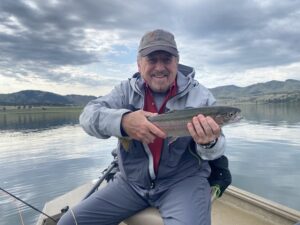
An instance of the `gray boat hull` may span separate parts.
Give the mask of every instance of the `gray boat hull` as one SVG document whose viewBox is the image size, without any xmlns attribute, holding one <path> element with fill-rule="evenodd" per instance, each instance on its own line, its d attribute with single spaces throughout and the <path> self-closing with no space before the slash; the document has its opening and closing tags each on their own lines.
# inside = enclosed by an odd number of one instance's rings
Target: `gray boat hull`
<svg viewBox="0 0 300 225">
<path fill-rule="evenodd" d="M 245 191 L 230 185 L 221 198 L 214 201 L 212 208 L 212 224 L 215 225 L 288 225 L 293 225 L 300 221 L 300 212 Z M 66 206 L 72 207 L 78 203 L 93 186 L 94 182 L 91 182 L 75 189 L 45 204 L 43 211 L 49 215 L 53 216 L 55 218 L 60 218 L 61 214 L 60 210 Z M 127 219 L 120 224 L 125 225 L 163 225 L 163 222 L 157 209 L 153 208 L 148 208 Z M 38 220 L 37 225 L 54 225 L 54 222 L 42 215 Z M 99 187 L 105 185 L 105 182 Z"/>
</svg>

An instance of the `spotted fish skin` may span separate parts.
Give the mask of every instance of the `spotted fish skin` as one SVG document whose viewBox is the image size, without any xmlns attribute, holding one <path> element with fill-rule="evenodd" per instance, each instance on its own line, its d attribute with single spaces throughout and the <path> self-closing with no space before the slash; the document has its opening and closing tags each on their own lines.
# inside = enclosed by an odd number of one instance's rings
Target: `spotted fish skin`
<svg viewBox="0 0 300 225">
<path fill-rule="evenodd" d="M 240 121 L 241 117 L 241 111 L 239 108 L 227 106 L 208 106 L 206 107 L 192 108 L 188 109 L 178 110 L 172 111 L 154 116 L 148 117 L 148 120 L 154 124 L 159 128 L 166 133 L 168 137 L 173 137 L 190 136 L 189 132 L 187 128 L 187 123 L 191 121 L 194 116 L 201 114 L 205 116 L 210 116 L 218 125 L 222 126 Z"/>
<path fill-rule="evenodd" d="M 169 140 L 173 141 L 177 139 L 175 138 L 186 136 L 191 136 L 187 128 L 187 123 L 191 121 L 194 116 L 201 114 L 205 116 L 209 116 L 214 119 L 216 123 L 222 126 L 240 121 L 241 117 L 241 111 L 239 108 L 227 106 L 206 106 L 208 107 L 191 108 L 187 109 L 170 111 L 165 113 L 152 116 L 148 117 L 148 120 L 151 122 L 167 134 L 167 137 L 173 137 Z M 128 137 L 119 138 L 120 143 L 125 151 L 129 151 L 130 145 L 132 140 Z"/>
</svg>

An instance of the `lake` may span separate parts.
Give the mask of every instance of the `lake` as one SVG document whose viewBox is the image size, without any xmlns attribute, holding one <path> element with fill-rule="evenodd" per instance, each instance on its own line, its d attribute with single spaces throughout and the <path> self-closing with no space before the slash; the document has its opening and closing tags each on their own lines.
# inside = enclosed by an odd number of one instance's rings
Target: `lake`
<svg viewBox="0 0 300 225">
<path fill-rule="evenodd" d="M 78 125 L 79 112 L 67 113 L 46 113 L 16 114 L 0 114 L 0 186 L 41 210 L 46 202 L 74 188 L 100 176 L 102 170 L 108 166 L 112 160 L 111 151 L 116 145 L 116 139 L 101 140 L 88 136 Z M 233 185 L 292 208 L 300 210 L 300 127 L 300 104 L 278 104 L 276 105 L 240 105 L 244 118 L 241 122 L 222 128 L 227 138 L 227 155 L 230 162 L 230 168 L 233 175 Z M 0 225 L 16 225 L 21 224 L 18 211 L 21 212 L 25 225 L 32 225 L 36 223 L 39 214 L 0 191 Z"/>
</svg>

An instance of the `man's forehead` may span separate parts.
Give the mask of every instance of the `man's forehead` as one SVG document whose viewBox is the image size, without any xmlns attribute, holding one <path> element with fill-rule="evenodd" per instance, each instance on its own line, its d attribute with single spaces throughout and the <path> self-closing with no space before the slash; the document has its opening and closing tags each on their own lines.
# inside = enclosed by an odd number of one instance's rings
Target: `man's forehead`
<svg viewBox="0 0 300 225">
<path fill-rule="evenodd" d="M 157 51 L 153 52 L 146 56 L 148 58 L 153 58 L 160 57 L 171 58 L 173 55 L 168 52 L 164 51 Z"/>
</svg>

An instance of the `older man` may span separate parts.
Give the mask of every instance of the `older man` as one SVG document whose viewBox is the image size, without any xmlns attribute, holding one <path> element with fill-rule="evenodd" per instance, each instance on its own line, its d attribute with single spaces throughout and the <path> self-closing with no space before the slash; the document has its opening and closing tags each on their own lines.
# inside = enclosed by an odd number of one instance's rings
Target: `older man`
<svg viewBox="0 0 300 225">
<path fill-rule="evenodd" d="M 192 68 L 179 64 L 179 55 L 173 34 L 163 30 L 155 30 L 145 34 L 142 38 L 139 46 L 137 62 L 139 72 L 117 86 L 107 95 L 92 101 L 86 106 L 80 117 L 80 122 L 84 130 L 89 134 L 98 138 L 121 137 L 128 137 L 132 139 L 129 146 L 125 146 L 120 142 L 118 146 L 118 153 L 120 172 L 106 187 L 96 192 L 62 217 L 58 224 L 101 225 L 107 224 L 116 225 L 126 218 L 150 206 L 157 207 L 162 217 L 165 225 L 207 225 L 211 224 L 210 215 L 210 187 L 207 179 L 210 173 L 208 161 L 221 157 L 225 150 L 225 139 L 219 127 L 212 118 L 199 115 L 193 118 L 192 122 L 186 124 L 191 136 L 177 138 L 174 142 L 163 131 L 147 120 L 147 116 L 172 110 L 212 105 L 216 102 L 211 93 L 194 79 L 195 72 Z"/>
</svg>

